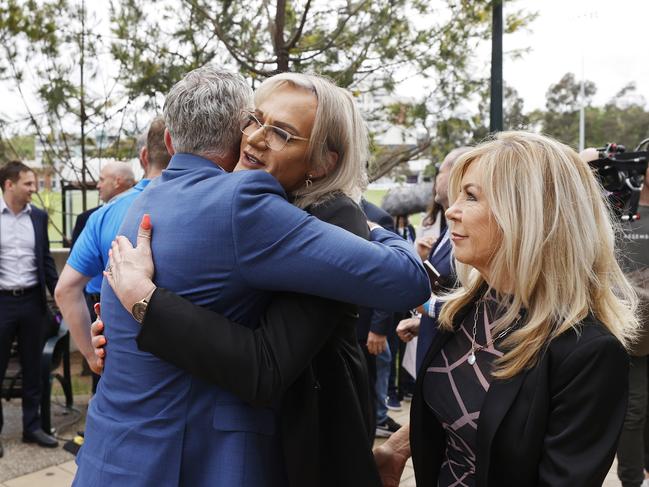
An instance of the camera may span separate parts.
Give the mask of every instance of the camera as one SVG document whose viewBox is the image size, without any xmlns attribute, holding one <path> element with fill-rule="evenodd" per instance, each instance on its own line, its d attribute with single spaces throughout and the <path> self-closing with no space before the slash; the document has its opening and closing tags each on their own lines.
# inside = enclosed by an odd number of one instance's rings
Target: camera
<svg viewBox="0 0 649 487">
<path fill-rule="evenodd" d="M 615 213 L 621 221 L 632 221 L 638 218 L 637 214 L 640 196 L 649 159 L 649 152 L 640 150 L 645 146 L 649 146 L 649 138 L 642 141 L 633 152 L 627 152 L 625 147 L 611 142 L 604 147 L 597 149 L 599 158 L 588 163 L 593 168 L 605 191 L 608 199 Z"/>
</svg>

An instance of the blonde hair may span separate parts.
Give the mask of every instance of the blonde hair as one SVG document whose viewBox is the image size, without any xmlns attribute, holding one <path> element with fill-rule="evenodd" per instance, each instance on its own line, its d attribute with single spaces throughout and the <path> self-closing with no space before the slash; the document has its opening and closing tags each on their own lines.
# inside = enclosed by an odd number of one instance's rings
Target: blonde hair
<svg viewBox="0 0 649 487">
<path fill-rule="evenodd" d="M 266 79 L 255 92 L 255 104 L 258 105 L 271 96 L 274 90 L 286 84 L 312 92 L 318 101 L 315 119 L 306 156 L 310 162 L 311 171 L 324 168 L 329 170 L 323 178 L 314 180 L 309 187 L 305 185 L 292 193 L 295 205 L 302 208 L 322 203 L 337 193 L 343 193 L 358 202 L 367 183 L 365 165 L 368 159 L 368 136 L 366 127 L 351 94 L 347 90 L 337 87 L 332 81 L 319 75 L 295 73 L 282 73 Z M 333 169 L 328 168 L 329 163 L 327 155 L 329 151 L 338 153 L 337 163 Z"/>
<path fill-rule="evenodd" d="M 520 311 L 524 309 L 523 324 L 504 339 L 503 346 L 508 351 L 495 362 L 494 378 L 509 378 L 534 365 L 550 341 L 568 330 L 580 331 L 577 325 L 591 313 L 627 348 L 636 335 L 638 324 L 635 314 L 637 297 L 621 270 L 615 256 L 615 232 L 603 191 L 588 165 L 570 148 L 545 136 L 523 132 L 503 132 L 461 156 L 453 167 L 449 182 L 449 201 L 454 201 L 460 190 L 462 177 L 469 165 L 479 160 L 484 194 L 502 234 L 502 240 L 490 262 L 490 287 L 507 291 L 510 295 L 499 294 L 500 305 L 505 312 L 495 325 L 496 334 L 515 322 Z M 458 277 L 463 287 L 450 296 L 440 315 L 440 328 L 452 331 L 453 318 L 460 309 L 478 299 L 487 282 L 475 269 L 456 261 Z"/>
</svg>

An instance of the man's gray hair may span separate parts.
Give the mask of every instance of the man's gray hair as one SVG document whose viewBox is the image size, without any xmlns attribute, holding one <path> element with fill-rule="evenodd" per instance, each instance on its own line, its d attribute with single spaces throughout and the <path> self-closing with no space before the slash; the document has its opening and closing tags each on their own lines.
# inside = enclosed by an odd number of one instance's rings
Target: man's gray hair
<svg viewBox="0 0 649 487">
<path fill-rule="evenodd" d="M 240 125 L 241 111 L 252 106 L 252 91 L 241 75 L 216 66 L 204 66 L 188 73 L 171 88 L 164 105 L 164 115 L 166 126 L 170 133 L 175 153 L 189 153 L 209 157 L 225 157 L 238 152 L 238 146 L 241 136 Z"/>
</svg>

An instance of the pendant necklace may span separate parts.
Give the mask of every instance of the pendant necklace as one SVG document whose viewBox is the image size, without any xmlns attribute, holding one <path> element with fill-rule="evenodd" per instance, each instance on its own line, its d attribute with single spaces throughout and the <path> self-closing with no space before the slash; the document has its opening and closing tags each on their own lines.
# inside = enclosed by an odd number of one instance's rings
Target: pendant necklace
<svg viewBox="0 0 649 487">
<path fill-rule="evenodd" d="M 481 302 L 485 307 L 485 314 L 486 312 L 486 303 L 484 303 L 484 299 L 480 299 L 476 305 L 476 310 L 474 315 L 471 345 L 471 351 L 467 358 L 467 362 L 472 366 L 476 363 L 476 352 L 480 351 L 488 347 L 492 344 L 499 339 L 503 337 L 513 329 L 514 324 L 511 325 L 504 330 L 491 340 L 484 345 L 480 345 L 476 346 L 476 342 L 477 324 L 479 311 Z"/>
</svg>

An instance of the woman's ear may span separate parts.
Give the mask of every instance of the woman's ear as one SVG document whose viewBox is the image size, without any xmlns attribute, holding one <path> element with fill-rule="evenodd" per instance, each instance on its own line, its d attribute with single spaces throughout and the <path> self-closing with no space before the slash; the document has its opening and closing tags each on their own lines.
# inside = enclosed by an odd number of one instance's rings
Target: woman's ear
<svg viewBox="0 0 649 487">
<path fill-rule="evenodd" d="M 309 173 L 312 178 L 317 179 L 325 176 L 329 174 L 334 171 L 338 163 L 339 155 L 338 153 L 334 151 L 328 150 L 326 154 L 326 160 L 324 165 L 318 169 L 314 170 Z"/>
</svg>

